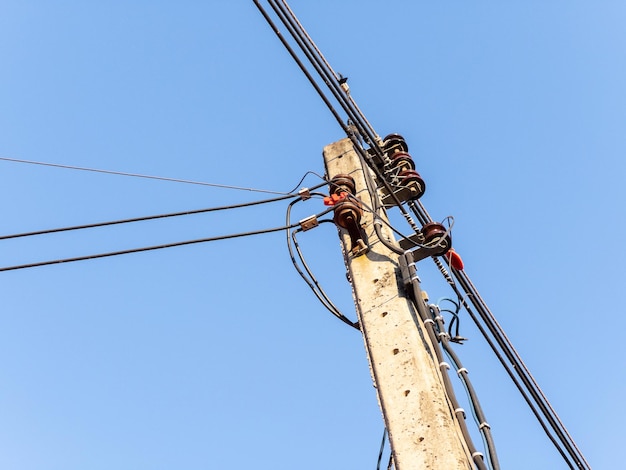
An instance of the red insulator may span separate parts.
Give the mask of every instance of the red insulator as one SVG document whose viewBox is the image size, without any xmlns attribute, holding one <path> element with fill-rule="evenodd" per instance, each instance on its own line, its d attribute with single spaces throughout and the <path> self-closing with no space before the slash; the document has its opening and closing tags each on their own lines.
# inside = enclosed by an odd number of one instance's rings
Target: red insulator
<svg viewBox="0 0 626 470">
<path fill-rule="evenodd" d="M 434 255 L 442 255 L 447 253 L 450 249 L 452 245 L 451 237 L 443 225 L 434 221 L 423 226 L 422 230 L 421 230 L 424 237 L 424 246 L 435 251 Z"/>
<path fill-rule="evenodd" d="M 450 264 L 450 266 L 459 271 L 464 269 L 464 264 L 460 255 L 452 248 L 451 247 L 446 256 Z"/>
</svg>

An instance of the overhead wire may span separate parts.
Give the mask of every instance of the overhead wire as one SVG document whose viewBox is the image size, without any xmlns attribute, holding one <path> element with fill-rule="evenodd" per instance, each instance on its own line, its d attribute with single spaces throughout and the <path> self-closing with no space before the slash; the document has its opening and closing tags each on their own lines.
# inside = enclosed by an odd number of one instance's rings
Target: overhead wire
<svg viewBox="0 0 626 470">
<path fill-rule="evenodd" d="M 278 2 L 274 0 L 267 0 L 270 5 L 299 47 L 338 103 L 346 113 L 349 121 L 355 124 L 359 135 L 363 137 L 373 151 L 381 160 L 385 158 L 384 154 L 377 141 L 377 137 L 364 122 L 364 115 L 359 111 L 355 110 L 352 99 L 347 99 L 345 90 L 343 90 L 336 79 L 337 75 L 330 67 L 317 48 L 312 46 L 312 41 L 308 35 L 303 33 L 303 28 L 294 20 L 295 16 L 285 6 L 286 2 Z M 404 208 L 389 184 L 384 178 L 368 153 L 359 143 L 353 130 L 344 121 L 300 58 L 258 0 L 253 1 L 267 22 L 324 102 L 353 144 L 354 148 L 360 156 L 374 172 L 387 189 L 410 226 L 416 233 L 419 229 L 409 214 Z"/>
<path fill-rule="evenodd" d="M 270 5 L 348 117 L 347 123 L 354 123 L 356 132 L 345 123 L 298 56 L 257 0 L 253 1 L 316 90 L 353 144 L 356 151 L 376 175 L 388 192 L 413 230 L 418 234 L 419 230 L 373 161 L 371 156 L 361 145 L 356 137 L 356 133 L 368 143 L 373 154 L 384 162 L 385 156 L 373 129 L 365 122 L 363 114 L 352 105 L 353 99 L 341 87 L 337 76 L 297 19 L 284 0 L 267 0 Z M 480 320 L 472 312 L 470 315 L 533 412 L 544 430 L 570 468 L 588 469 L 589 467 L 578 448 L 536 383 L 512 346 L 502 336 L 499 330 L 499 325 L 495 324 L 482 299 L 473 291 L 471 282 L 453 269 L 453 275 L 461 286 L 462 293 L 453 281 L 449 282 L 467 310 L 469 306 L 465 299 L 467 297 L 479 314 Z M 420 201 L 410 201 L 408 207 L 422 225 L 433 221 Z M 446 280 L 452 280 L 438 257 L 432 257 Z M 556 436 L 551 433 L 540 415 L 546 419 Z M 511 362 L 510 367 L 504 357 Z"/>
<path fill-rule="evenodd" d="M 417 269 L 414 262 L 409 262 L 407 258 L 407 265 L 410 282 L 411 295 L 413 303 L 431 341 L 443 383 L 452 413 L 455 417 L 466 445 L 474 463 L 479 470 L 487 470 L 486 464 L 481 453 L 477 451 L 470 434 L 465 419 L 464 410 L 460 407 L 447 371 L 449 365 L 444 361 L 442 349 L 439 345 L 441 341 L 441 333 L 438 335 L 436 331 L 436 324 L 426 304 L 423 300 L 422 290 L 417 275 Z M 409 252 L 410 260 L 412 256 Z"/>
<path fill-rule="evenodd" d="M 549 425 L 545 422 L 543 414 L 534 399 L 529 395 L 530 391 L 524 386 L 523 381 L 514 365 L 511 365 L 505 358 L 506 353 L 498 348 L 496 341 L 487 331 L 487 326 L 483 324 L 472 308 L 465 299 L 465 297 L 445 268 L 439 258 L 433 257 L 433 260 L 457 296 L 457 297 L 487 343 L 509 377 L 524 400 L 544 432 L 568 466 L 571 470 L 575 468 L 569 460 L 566 450 L 559 443 L 559 441 L 550 431 Z M 470 300 L 472 296 L 467 296 Z"/>
<path fill-rule="evenodd" d="M 4 157 L 0 157 L 0 161 L 4 161 L 37 165 L 51 167 L 92 172 L 115 175 L 148 179 L 205 186 L 226 189 L 273 194 L 281 194 L 286 195 L 291 192 L 281 192 L 277 191 L 237 186 L 204 182 L 185 179 L 174 178 L 119 171 L 101 169 L 78 166 L 45 162 L 22 159 Z"/>
<path fill-rule="evenodd" d="M 24 269 L 44 266 L 96 259 L 115 256 L 163 249 L 201 243 L 251 236 L 276 232 L 288 230 L 299 226 L 299 222 L 290 226 L 284 226 L 253 231 L 197 239 L 131 249 L 89 255 L 76 257 L 59 259 L 32 263 L 12 266 L 0 267 L 0 272 Z M 328 212 L 324 211 L 320 216 Z"/>
<path fill-rule="evenodd" d="M 590 470 L 591 468 L 569 432 L 523 361 L 471 281 L 465 270 L 457 270 L 451 267 L 448 258 L 442 258 L 449 267 L 454 279 L 450 275 L 439 258 L 431 257 L 439 270 L 458 296 L 459 300 L 467 298 L 476 310 L 478 317 L 474 314 L 468 303 L 463 300 L 464 307 L 524 399 L 547 436 L 571 470 Z M 411 201 L 408 205 L 420 223 L 424 225 L 433 221 L 421 201 Z"/>
<path fill-rule="evenodd" d="M 130 218 L 110 221 L 70 226 L 34 231 L 5 235 L 0 235 L 0 240 L 4 240 L 70 231 L 87 229 L 115 225 L 131 223 L 159 219 L 170 218 L 212 212 L 230 210 L 249 207 L 281 201 L 297 197 L 297 195 L 291 194 L 286 194 L 275 198 L 228 205 L 185 211 Z M 328 183 L 324 182 L 309 189 L 316 189 Z"/>
<path fill-rule="evenodd" d="M 343 77 L 339 74 L 336 73 L 321 51 L 303 26 L 286 1 L 282 1 L 282 3 L 297 26 L 300 32 L 307 42 L 313 49 L 324 65 L 329 70 L 336 81 L 341 84 L 341 81 L 347 82 L 347 78 Z M 366 127 L 375 138 L 374 140 L 378 140 L 379 138 L 373 127 L 369 122 L 366 117 L 350 94 L 349 91 L 344 89 L 346 96 L 353 106 L 355 111 L 362 119 Z"/>
<path fill-rule="evenodd" d="M 469 373 L 462 364 L 458 356 L 454 350 L 449 344 L 451 340 L 449 333 L 446 332 L 444 325 L 443 318 L 440 314 L 441 312 L 438 305 L 430 305 L 429 308 L 436 327 L 438 332 L 437 337 L 442 347 L 444 352 L 452 362 L 460 379 L 463 384 L 468 395 L 470 405 L 473 413 L 476 419 L 479 430 L 486 444 L 486 448 L 488 457 L 488 463 L 492 470 L 500 470 L 500 468 L 495 445 L 491 431 L 491 428 L 487 421 L 476 392 L 469 378 Z"/>
</svg>

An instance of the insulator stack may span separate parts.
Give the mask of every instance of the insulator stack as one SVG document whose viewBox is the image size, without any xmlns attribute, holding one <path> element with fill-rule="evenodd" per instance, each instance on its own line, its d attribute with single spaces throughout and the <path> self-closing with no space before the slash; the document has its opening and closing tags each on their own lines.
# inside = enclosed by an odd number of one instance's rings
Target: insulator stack
<svg viewBox="0 0 626 470">
<path fill-rule="evenodd" d="M 355 195 L 356 189 L 354 179 L 349 175 L 341 174 L 334 177 L 330 182 L 330 199 L 334 201 L 334 215 L 333 220 L 336 225 L 346 230 L 350 236 L 352 245 L 351 252 L 354 256 L 359 256 L 368 252 L 369 248 L 366 242 L 367 238 L 360 224 L 363 212 L 361 203 Z"/>
<path fill-rule="evenodd" d="M 392 206 L 397 204 L 396 199 L 402 202 L 419 199 L 424 194 L 426 186 L 424 181 L 415 169 L 415 164 L 412 158 L 408 152 L 408 146 L 404 138 L 398 134 L 390 134 L 384 138 L 382 147 L 385 153 L 385 164 L 383 169 L 384 177 L 392 188 L 395 198 L 388 191 L 383 190 L 382 199 L 384 206 Z"/>
</svg>

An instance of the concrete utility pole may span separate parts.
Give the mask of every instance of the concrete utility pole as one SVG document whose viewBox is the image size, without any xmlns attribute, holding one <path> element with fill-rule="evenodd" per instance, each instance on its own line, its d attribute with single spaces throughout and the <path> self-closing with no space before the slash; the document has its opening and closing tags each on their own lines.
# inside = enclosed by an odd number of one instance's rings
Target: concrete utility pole
<svg viewBox="0 0 626 470">
<path fill-rule="evenodd" d="M 372 213 L 364 211 L 360 224 L 365 232 L 370 251 L 356 256 L 352 250 L 354 234 L 340 228 L 345 262 L 348 270 L 371 371 L 379 402 L 388 432 L 396 470 L 465 470 L 475 468 L 461 435 L 454 413 L 449 405 L 431 343 L 422 322 L 398 278 L 398 255 L 383 245 L 374 232 Z M 324 147 L 324 157 L 328 178 L 341 174 L 349 175 L 355 180 L 356 194 L 366 207 L 374 207 L 371 197 L 380 197 L 367 191 L 363 172 L 371 170 L 363 166 L 349 139 L 344 139 Z M 383 226 L 383 236 L 393 241 L 392 232 Z"/>
</svg>

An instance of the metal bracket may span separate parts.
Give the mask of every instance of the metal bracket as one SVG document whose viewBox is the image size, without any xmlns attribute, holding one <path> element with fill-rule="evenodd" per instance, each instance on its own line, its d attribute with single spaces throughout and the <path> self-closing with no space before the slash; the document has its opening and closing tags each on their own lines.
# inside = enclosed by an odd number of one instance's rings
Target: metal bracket
<svg viewBox="0 0 626 470">
<path fill-rule="evenodd" d="M 298 194 L 301 198 L 303 202 L 304 201 L 307 200 L 311 198 L 311 196 L 309 188 L 304 187 L 299 190 Z"/>
<path fill-rule="evenodd" d="M 306 231 L 316 227 L 319 225 L 319 221 L 315 215 L 313 215 L 299 221 L 300 226 L 302 230 L 302 231 Z"/>
</svg>

